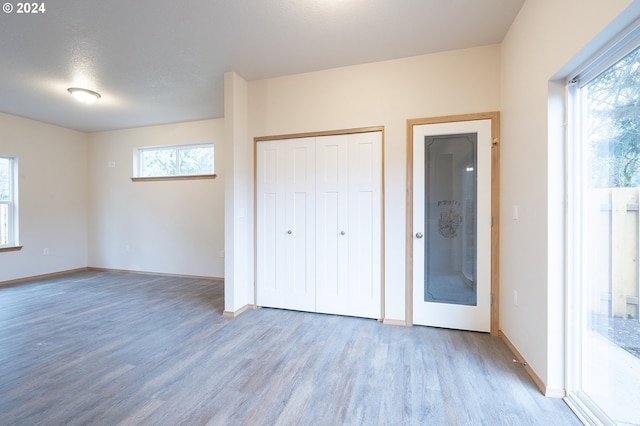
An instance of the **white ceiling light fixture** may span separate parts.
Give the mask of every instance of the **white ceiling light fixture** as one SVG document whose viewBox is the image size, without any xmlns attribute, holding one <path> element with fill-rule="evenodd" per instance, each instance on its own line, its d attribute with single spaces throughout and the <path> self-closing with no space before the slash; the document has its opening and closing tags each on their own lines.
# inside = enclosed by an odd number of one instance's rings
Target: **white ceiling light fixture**
<svg viewBox="0 0 640 426">
<path fill-rule="evenodd" d="M 68 90 L 74 97 L 77 101 L 87 104 L 91 104 L 100 98 L 101 96 L 100 94 L 94 91 L 86 89 L 73 87 L 72 88 L 68 88 Z"/>
</svg>

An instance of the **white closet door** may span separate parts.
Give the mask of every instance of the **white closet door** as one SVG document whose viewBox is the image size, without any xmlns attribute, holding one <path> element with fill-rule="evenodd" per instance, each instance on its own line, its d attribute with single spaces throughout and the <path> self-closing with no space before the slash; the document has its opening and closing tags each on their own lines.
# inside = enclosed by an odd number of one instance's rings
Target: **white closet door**
<svg viewBox="0 0 640 426">
<path fill-rule="evenodd" d="M 316 198 L 317 216 L 316 233 L 317 275 L 316 288 L 318 312 L 374 318 L 381 318 L 381 195 L 382 141 L 380 132 L 364 133 L 318 137 L 316 145 Z"/>
<path fill-rule="evenodd" d="M 260 306 L 309 311 L 315 311 L 315 163 L 315 138 L 301 138 L 284 140 L 258 142 L 256 152 L 257 197 L 256 204 L 257 230 L 257 262 L 256 266 L 257 294 L 257 304 Z"/>
<path fill-rule="evenodd" d="M 318 312 L 344 315 L 349 314 L 349 303 L 348 280 L 349 276 L 348 265 L 349 242 L 347 234 L 349 230 L 348 204 L 348 194 L 349 152 L 348 135 L 334 135 L 317 138 L 316 145 L 316 269 L 317 274 L 316 287 L 316 306 Z"/>
<path fill-rule="evenodd" d="M 348 228 L 349 253 L 348 258 L 349 267 L 348 288 L 348 314 L 361 317 L 381 318 L 381 263 L 382 203 L 381 199 L 382 177 L 382 138 L 380 132 L 349 134 L 349 145 Z"/>
</svg>

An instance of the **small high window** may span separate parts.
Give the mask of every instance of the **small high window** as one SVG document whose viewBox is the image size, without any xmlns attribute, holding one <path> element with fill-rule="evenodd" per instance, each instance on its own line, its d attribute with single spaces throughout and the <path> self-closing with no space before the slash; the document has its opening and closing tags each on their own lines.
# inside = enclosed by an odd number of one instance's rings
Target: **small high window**
<svg viewBox="0 0 640 426">
<path fill-rule="evenodd" d="M 214 174 L 214 148 L 213 143 L 199 143 L 194 144 L 163 146 L 147 147 L 137 148 L 134 153 L 134 176 L 138 178 L 171 177 L 192 176 L 205 176 Z"/>
<path fill-rule="evenodd" d="M 18 246 L 18 223 L 17 182 L 17 158 L 13 157 L 0 156 L 0 249 Z"/>
</svg>

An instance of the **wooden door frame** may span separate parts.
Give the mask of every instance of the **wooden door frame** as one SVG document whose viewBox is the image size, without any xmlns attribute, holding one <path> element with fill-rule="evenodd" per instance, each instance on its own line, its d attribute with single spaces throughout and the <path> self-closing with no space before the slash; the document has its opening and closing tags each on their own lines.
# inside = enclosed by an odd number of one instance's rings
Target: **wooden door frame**
<svg viewBox="0 0 640 426">
<path fill-rule="evenodd" d="M 500 112 L 487 112 L 468 114 L 412 119 L 407 120 L 407 175 L 406 196 L 407 200 L 406 221 L 406 278 L 405 299 L 406 311 L 405 323 L 409 326 L 413 326 L 413 176 L 413 126 L 420 125 L 436 124 L 491 119 L 491 136 L 492 140 L 491 159 L 491 213 L 492 217 L 491 240 L 491 283 L 490 334 L 496 336 L 500 335 L 499 316 L 500 293 L 499 276 L 499 240 L 500 218 L 500 177 L 499 158 L 500 136 Z"/>
</svg>

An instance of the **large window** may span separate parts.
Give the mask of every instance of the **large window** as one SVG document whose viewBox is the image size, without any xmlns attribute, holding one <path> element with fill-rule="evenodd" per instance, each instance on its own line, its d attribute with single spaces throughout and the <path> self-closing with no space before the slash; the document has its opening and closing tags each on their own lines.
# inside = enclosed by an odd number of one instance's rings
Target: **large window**
<svg viewBox="0 0 640 426">
<path fill-rule="evenodd" d="M 586 68 L 571 82 L 572 134 L 568 159 L 569 179 L 569 302 L 570 310 L 568 334 L 569 340 L 570 400 L 578 411 L 605 424 L 640 425 L 640 319 L 638 305 L 640 282 L 640 53 L 637 37 L 627 38 L 613 49 L 598 57 L 598 62 Z"/>
<path fill-rule="evenodd" d="M 134 176 L 143 178 L 152 177 L 170 177 L 204 175 L 213 175 L 214 171 L 214 148 L 212 143 L 200 143 L 195 144 L 164 146 L 137 148 L 134 153 Z"/>
<path fill-rule="evenodd" d="M 17 159 L 13 157 L 0 156 L 0 249 L 10 247 L 14 247 L 18 245 L 18 241 L 17 186 Z"/>
</svg>

